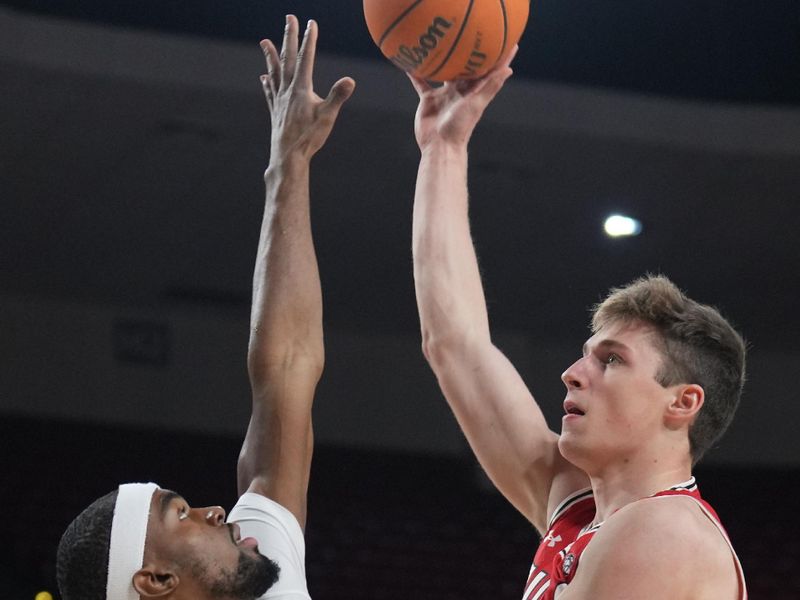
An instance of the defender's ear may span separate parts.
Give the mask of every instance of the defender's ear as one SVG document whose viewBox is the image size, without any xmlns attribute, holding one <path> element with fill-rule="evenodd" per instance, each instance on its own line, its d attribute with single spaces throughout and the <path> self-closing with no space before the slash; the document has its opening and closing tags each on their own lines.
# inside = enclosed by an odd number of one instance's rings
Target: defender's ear
<svg viewBox="0 0 800 600">
<path fill-rule="evenodd" d="M 151 563 L 144 566 L 133 575 L 133 586 L 142 598 L 156 598 L 165 596 L 173 592 L 178 586 L 180 582 L 179 576 L 173 571 Z"/>
<path fill-rule="evenodd" d="M 667 409 L 666 419 L 677 427 L 687 424 L 691 424 L 702 407 L 704 403 L 704 390 L 699 384 L 682 384 L 675 387 L 675 393 Z"/>
</svg>

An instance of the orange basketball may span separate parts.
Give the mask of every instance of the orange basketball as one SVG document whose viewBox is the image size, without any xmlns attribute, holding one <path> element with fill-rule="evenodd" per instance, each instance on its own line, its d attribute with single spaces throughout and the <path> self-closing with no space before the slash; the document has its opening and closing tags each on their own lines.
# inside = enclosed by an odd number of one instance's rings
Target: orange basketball
<svg viewBox="0 0 800 600">
<path fill-rule="evenodd" d="M 400 68 L 420 78 L 439 82 L 480 77 L 490 70 L 520 39 L 528 20 L 530 0 L 363 0 L 364 13 L 369 32 L 383 54 Z"/>
</svg>

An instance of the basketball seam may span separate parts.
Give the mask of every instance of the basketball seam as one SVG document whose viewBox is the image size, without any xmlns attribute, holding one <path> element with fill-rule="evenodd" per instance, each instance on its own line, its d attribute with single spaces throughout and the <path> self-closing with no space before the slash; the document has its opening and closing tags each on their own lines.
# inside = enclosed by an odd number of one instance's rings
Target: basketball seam
<svg viewBox="0 0 800 600">
<path fill-rule="evenodd" d="M 444 67 L 455 50 L 459 42 L 465 28 L 468 22 L 472 7 L 474 3 L 474 0 L 470 0 L 469 5 L 462 21 L 461 27 L 456 37 L 447 54 L 439 66 L 425 77 L 426 79 L 431 78 L 434 76 Z"/>
<path fill-rule="evenodd" d="M 501 11 L 503 16 L 503 40 L 499 56 L 503 56 L 507 42 L 508 26 L 508 18 L 505 4 L 505 0 L 499 0 L 500 2 Z"/>
<path fill-rule="evenodd" d="M 398 16 L 394 22 L 390 24 L 388 28 L 380 38 L 378 42 L 378 47 L 381 48 L 386 38 L 397 25 L 415 8 L 420 4 L 421 4 L 423 0 L 417 0 Z"/>
</svg>

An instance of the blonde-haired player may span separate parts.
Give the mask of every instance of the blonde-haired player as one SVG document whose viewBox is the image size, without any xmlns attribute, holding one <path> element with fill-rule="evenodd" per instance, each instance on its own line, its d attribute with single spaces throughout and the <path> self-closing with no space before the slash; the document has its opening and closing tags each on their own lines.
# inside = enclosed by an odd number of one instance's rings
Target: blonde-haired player
<svg viewBox="0 0 800 600">
<path fill-rule="evenodd" d="M 690 300 L 665 278 L 646 278 L 612 294 L 595 313 L 593 334 L 584 345 L 580 358 L 562 374 L 566 392 L 561 435 L 550 430 L 536 402 L 514 367 L 492 342 L 480 276 L 468 222 L 467 145 L 476 123 L 512 72 L 509 59 L 480 80 L 449 83 L 437 88 L 412 78 L 420 99 L 414 128 L 421 153 L 414 208 L 413 235 L 414 273 L 425 355 L 476 456 L 497 488 L 544 535 L 523 591 L 524 600 L 740 600 L 746 597 L 744 573 L 715 512 L 700 498 L 691 467 L 728 426 L 738 403 L 744 376 L 744 346 L 739 334 L 714 310 Z"/>
</svg>

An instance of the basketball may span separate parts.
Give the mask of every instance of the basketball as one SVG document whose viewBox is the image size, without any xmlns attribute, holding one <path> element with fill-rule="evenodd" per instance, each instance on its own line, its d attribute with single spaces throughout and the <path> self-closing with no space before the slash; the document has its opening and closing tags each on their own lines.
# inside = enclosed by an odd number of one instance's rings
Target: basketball
<svg viewBox="0 0 800 600">
<path fill-rule="evenodd" d="M 481 77 L 512 49 L 519 40 L 527 24 L 530 0 L 363 0 L 364 15 L 371 37 L 384 55 L 399 68 L 422 79 L 440 82 Z"/>
</svg>

